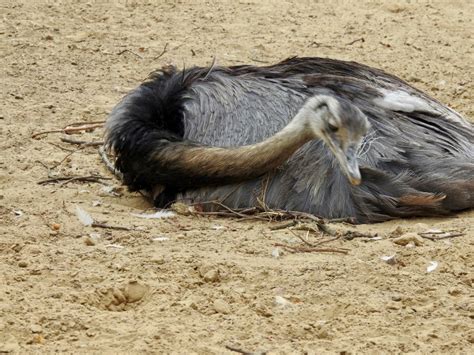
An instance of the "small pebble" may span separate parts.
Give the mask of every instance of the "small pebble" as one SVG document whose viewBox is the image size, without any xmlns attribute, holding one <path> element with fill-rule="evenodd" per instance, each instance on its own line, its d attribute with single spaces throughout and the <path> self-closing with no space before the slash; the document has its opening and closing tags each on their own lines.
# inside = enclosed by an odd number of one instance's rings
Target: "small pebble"
<svg viewBox="0 0 474 355">
<path fill-rule="evenodd" d="M 30 327 L 31 332 L 34 333 L 41 333 L 43 330 L 41 325 L 36 324 L 32 324 Z"/>
<path fill-rule="evenodd" d="M 257 304 L 255 309 L 257 314 L 258 314 L 265 317 L 272 317 L 273 315 L 272 311 L 268 309 L 265 305 L 261 304 Z"/>
<path fill-rule="evenodd" d="M 25 261 L 20 261 L 18 264 L 19 267 L 24 268 L 28 266 L 28 263 Z"/>
<path fill-rule="evenodd" d="M 405 233 L 405 231 L 403 227 L 399 226 L 398 225 L 395 229 L 390 232 L 391 236 L 396 237 L 398 237 Z"/>
<path fill-rule="evenodd" d="M 396 265 L 397 263 L 396 254 L 394 254 L 389 256 L 385 255 L 380 257 L 383 261 L 390 265 Z"/>
<path fill-rule="evenodd" d="M 153 254 L 150 258 L 149 260 L 150 262 L 158 265 L 162 265 L 166 263 L 166 257 L 160 254 Z"/>
<path fill-rule="evenodd" d="M 189 206 L 183 203 L 179 202 L 176 202 L 171 205 L 170 209 L 178 214 L 187 216 L 188 215 L 192 215 L 190 214 L 194 213 L 194 208 L 193 206 Z"/>
<path fill-rule="evenodd" d="M 208 265 L 204 265 L 200 267 L 199 272 L 200 276 L 207 282 L 218 282 L 220 279 L 220 273 L 218 268 L 213 266 Z"/>
<path fill-rule="evenodd" d="M 292 305 L 292 302 L 291 302 L 285 298 L 281 296 L 275 296 L 275 300 L 274 301 L 276 305 L 284 308 Z"/>
<path fill-rule="evenodd" d="M 43 336 L 39 334 L 35 334 L 32 339 L 32 344 L 44 344 L 45 342 L 45 340 Z"/>
<path fill-rule="evenodd" d="M 386 309 L 393 310 L 397 310 L 401 309 L 401 305 L 400 303 L 391 301 L 392 302 L 387 303 L 386 305 Z"/>
<path fill-rule="evenodd" d="M 424 241 L 418 234 L 413 232 L 409 232 L 404 234 L 392 240 L 394 244 L 405 246 L 411 243 L 412 243 L 416 246 L 420 246 L 423 245 Z"/>
<path fill-rule="evenodd" d="M 125 287 L 124 292 L 123 292 L 128 302 L 132 303 L 141 300 L 147 294 L 149 287 L 146 285 L 141 284 L 136 281 L 130 281 Z"/>
<path fill-rule="evenodd" d="M 332 337 L 327 329 L 322 329 L 317 332 L 316 337 L 319 339 L 329 339 Z"/>
<path fill-rule="evenodd" d="M 84 241 L 85 245 L 89 246 L 93 246 L 96 245 L 96 240 L 95 240 L 89 236 L 88 236 L 84 238 Z"/>
<path fill-rule="evenodd" d="M 202 302 L 200 298 L 196 296 L 192 296 L 181 302 L 184 306 L 196 310 L 198 309 L 198 304 L 199 306 Z"/>
<path fill-rule="evenodd" d="M 474 344 L 474 330 L 471 330 L 469 334 L 468 332 L 467 338 L 466 336 L 468 342 L 472 344 Z"/>
<path fill-rule="evenodd" d="M 203 275 L 203 279 L 207 282 L 215 282 L 219 281 L 220 278 L 219 271 L 215 269 L 211 270 L 210 270 Z"/>
<path fill-rule="evenodd" d="M 221 299 L 216 299 L 213 304 L 213 306 L 214 310 L 218 313 L 225 314 L 229 314 L 231 311 L 230 305 L 225 301 Z"/>
<path fill-rule="evenodd" d="M 159 237 L 155 237 L 151 239 L 154 241 L 168 241 L 169 239 L 169 237 L 161 236 Z"/>
</svg>

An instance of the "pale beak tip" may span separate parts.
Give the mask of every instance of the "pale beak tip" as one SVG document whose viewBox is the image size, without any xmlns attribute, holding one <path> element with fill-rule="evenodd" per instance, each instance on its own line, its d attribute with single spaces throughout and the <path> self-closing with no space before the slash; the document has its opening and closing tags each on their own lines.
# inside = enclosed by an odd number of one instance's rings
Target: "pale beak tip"
<svg viewBox="0 0 474 355">
<path fill-rule="evenodd" d="M 361 178 L 357 178 L 351 177 L 350 179 L 350 183 L 355 186 L 360 185 L 361 183 Z"/>
</svg>

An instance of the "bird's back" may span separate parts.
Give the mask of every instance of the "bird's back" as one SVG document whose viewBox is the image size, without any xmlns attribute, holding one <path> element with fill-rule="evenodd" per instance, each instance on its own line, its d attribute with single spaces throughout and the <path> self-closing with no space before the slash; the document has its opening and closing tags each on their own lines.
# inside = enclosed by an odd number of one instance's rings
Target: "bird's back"
<svg viewBox="0 0 474 355">
<path fill-rule="evenodd" d="M 128 102 L 146 95 L 145 105 L 155 105 L 152 111 L 161 119 L 153 128 L 206 146 L 235 147 L 260 142 L 281 130 L 296 114 L 308 98 L 321 94 L 348 101 L 359 108 L 369 119 L 371 127 L 357 155 L 362 174 L 362 184 L 357 186 L 350 185 L 329 149 L 320 141 L 312 141 L 304 145 L 279 168 L 259 178 L 234 184 L 191 188 L 181 191 L 178 197 L 192 202 L 217 200 L 231 207 L 247 207 L 264 203 L 270 208 L 303 211 L 330 218 L 354 216 L 360 221 L 379 221 L 395 217 L 419 215 L 440 215 L 474 206 L 474 127 L 455 112 L 394 76 L 360 64 L 321 58 L 292 58 L 276 65 L 265 67 L 244 66 L 189 69 L 183 72 L 169 71 L 153 76 L 142 93 L 139 89 L 129 97 Z M 122 131 L 144 132 L 141 117 L 128 127 L 121 126 Z M 147 184 L 146 177 L 148 172 L 128 180 L 138 186 Z M 138 169 L 132 161 L 142 153 L 130 155 L 128 170 Z M 111 117 L 124 116 L 119 107 Z M 157 95 L 156 102 L 149 103 Z M 127 98 L 122 106 L 127 106 Z"/>
<path fill-rule="evenodd" d="M 316 58 L 304 59 L 296 58 L 268 68 L 244 66 L 233 69 L 217 69 L 207 75 L 206 80 L 196 82 L 190 88 L 184 114 L 185 138 L 212 146 L 233 147 L 260 142 L 280 130 L 288 123 L 309 97 L 318 94 L 324 94 L 347 100 L 359 107 L 370 120 L 372 127 L 359 152 L 359 160 L 364 178 L 361 186 L 355 187 L 348 182 L 331 152 L 321 141 L 313 141 L 300 148 L 283 166 L 261 178 L 246 182 L 218 187 L 213 186 L 186 191 L 182 197 L 193 202 L 218 200 L 232 207 L 254 206 L 263 200 L 269 208 L 304 211 L 331 218 L 350 216 L 358 216 L 359 221 L 371 221 L 423 212 L 441 214 L 448 212 L 436 198 L 447 192 L 445 184 L 456 179 L 454 170 L 458 170 L 465 185 L 459 190 L 454 189 L 456 199 L 466 199 L 453 204 L 460 209 L 471 207 L 474 202 L 465 195 L 465 189 L 469 186 L 474 188 L 474 183 L 468 172 L 474 173 L 474 135 L 472 126 L 458 114 L 397 78 L 378 70 L 357 64 Z M 418 196 L 418 204 L 404 205 L 398 199 L 403 196 Z M 430 189 L 423 189 L 431 179 L 434 186 Z"/>
</svg>

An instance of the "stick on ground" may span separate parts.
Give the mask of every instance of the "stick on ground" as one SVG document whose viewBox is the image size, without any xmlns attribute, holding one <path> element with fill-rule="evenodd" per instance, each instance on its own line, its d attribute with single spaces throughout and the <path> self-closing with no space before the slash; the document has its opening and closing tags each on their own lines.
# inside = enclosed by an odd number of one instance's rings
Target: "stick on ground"
<svg viewBox="0 0 474 355">
<path fill-rule="evenodd" d="M 89 175 L 87 176 L 63 176 L 55 177 L 39 181 L 38 184 L 41 185 L 63 182 L 60 184 L 63 185 L 74 181 L 85 182 L 91 182 L 104 184 L 101 180 L 111 180 L 111 178 L 95 175 Z"/>
<path fill-rule="evenodd" d="M 46 135 L 50 133 L 65 133 L 65 134 L 78 132 L 90 130 L 103 127 L 103 123 L 95 123 L 91 124 L 87 124 L 79 126 L 68 126 L 64 128 L 60 129 L 51 130 L 38 132 L 33 134 L 30 138 L 35 138 L 42 135 Z"/>
<path fill-rule="evenodd" d="M 91 141 L 91 142 L 73 139 L 74 138 L 61 137 L 60 139 L 61 141 L 66 143 L 79 145 L 82 146 L 102 146 L 104 143 L 104 141 Z"/>
<path fill-rule="evenodd" d="M 348 254 L 349 250 L 344 248 L 319 248 L 315 247 L 295 246 L 291 246 L 286 244 L 280 243 L 275 243 L 274 246 L 278 246 L 281 247 L 290 252 L 299 252 L 303 253 L 320 252 L 327 252 L 344 254 Z"/>
</svg>

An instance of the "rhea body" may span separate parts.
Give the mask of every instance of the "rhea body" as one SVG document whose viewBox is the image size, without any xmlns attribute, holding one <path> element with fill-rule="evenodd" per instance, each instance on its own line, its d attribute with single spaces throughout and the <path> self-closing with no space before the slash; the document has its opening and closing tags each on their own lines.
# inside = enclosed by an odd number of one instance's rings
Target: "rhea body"
<svg viewBox="0 0 474 355">
<path fill-rule="evenodd" d="M 395 77 L 378 70 L 357 63 L 318 58 L 292 58 L 276 65 L 265 67 L 246 66 L 206 68 L 193 68 L 180 72 L 171 67 L 152 74 L 149 79 L 125 97 L 111 113 L 106 126 L 106 143 L 117 157 L 116 166 L 124 175 L 124 182 L 133 190 L 146 190 L 154 194 L 156 205 L 163 206 L 176 199 L 198 202 L 217 200 L 231 207 L 250 207 L 262 202 L 271 208 L 303 211 L 326 217 L 354 217 L 360 222 L 375 222 L 397 217 L 424 215 L 439 215 L 474 207 L 474 130 L 472 125 L 455 112 Z"/>
</svg>

